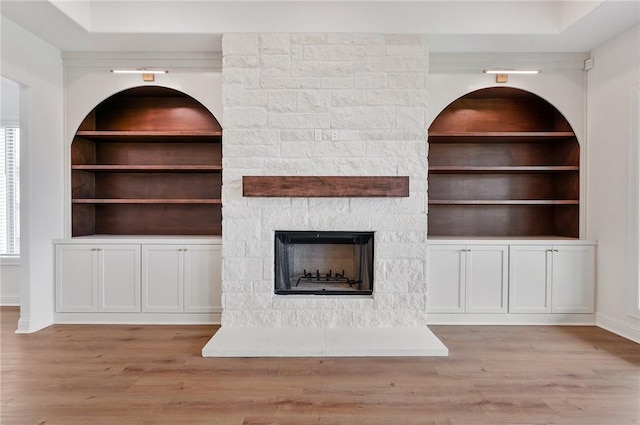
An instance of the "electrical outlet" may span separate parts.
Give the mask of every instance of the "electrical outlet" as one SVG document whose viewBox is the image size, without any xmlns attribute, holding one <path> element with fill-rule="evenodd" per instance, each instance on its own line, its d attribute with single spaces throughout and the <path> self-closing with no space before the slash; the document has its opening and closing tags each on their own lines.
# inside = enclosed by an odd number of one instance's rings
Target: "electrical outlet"
<svg viewBox="0 0 640 425">
<path fill-rule="evenodd" d="M 340 137 L 340 133 L 338 129 L 332 129 L 331 134 L 331 140 L 334 141 L 339 141 Z"/>
</svg>

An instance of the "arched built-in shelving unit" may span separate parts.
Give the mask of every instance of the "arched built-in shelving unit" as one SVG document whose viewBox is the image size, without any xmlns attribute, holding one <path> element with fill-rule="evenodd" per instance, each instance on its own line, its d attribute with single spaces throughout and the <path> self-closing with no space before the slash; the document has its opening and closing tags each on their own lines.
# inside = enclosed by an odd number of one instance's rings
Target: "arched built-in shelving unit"
<svg viewBox="0 0 640 425">
<path fill-rule="evenodd" d="M 100 235 L 221 235 L 222 128 L 216 119 L 201 103 L 179 91 L 157 86 L 145 86 L 124 90 L 103 101 L 86 116 L 76 133 L 71 147 L 72 217 L 72 236 Z"/>
<path fill-rule="evenodd" d="M 429 199 L 428 228 L 429 236 L 446 237 L 579 237 L 579 186 L 580 148 L 574 132 L 564 116 L 547 101 L 527 91 L 504 87 L 493 87 L 474 91 L 450 103 L 436 118 L 428 130 L 429 150 Z"/>
</svg>

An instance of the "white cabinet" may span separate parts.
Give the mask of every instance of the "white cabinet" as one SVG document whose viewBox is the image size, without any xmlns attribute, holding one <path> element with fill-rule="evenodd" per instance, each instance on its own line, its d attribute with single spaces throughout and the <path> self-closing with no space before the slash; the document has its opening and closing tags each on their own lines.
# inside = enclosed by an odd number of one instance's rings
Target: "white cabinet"
<svg viewBox="0 0 640 425">
<path fill-rule="evenodd" d="M 140 245 L 123 245 L 61 244 L 56 246 L 56 311 L 61 312 L 140 312 Z"/>
<path fill-rule="evenodd" d="M 197 312 L 201 313 L 219 311 L 221 304 L 221 245 L 171 245 L 159 244 L 157 245 L 143 245 L 143 259 L 142 263 L 143 279 L 143 312 L 149 312 L 166 313 Z"/>
<path fill-rule="evenodd" d="M 520 245 L 510 247 L 510 259 L 509 312 L 514 313 L 594 313 L 595 279 L 595 248 L 590 245 Z"/>
<path fill-rule="evenodd" d="M 55 242 L 56 282 L 56 320 L 77 323 L 209 323 L 220 321 L 221 307 L 221 246 L 219 238 L 185 237 L 167 238 L 161 237 L 136 238 L 124 236 L 120 237 L 96 237 L 64 239 Z"/>
<path fill-rule="evenodd" d="M 434 313 L 505 313 L 507 309 L 507 278 L 508 246 L 494 245 L 483 246 L 479 245 L 432 245 L 428 247 L 429 276 L 427 292 L 427 311 Z"/>
<path fill-rule="evenodd" d="M 479 324 L 522 323 L 548 324 L 557 323 L 585 324 L 592 323 L 595 309 L 595 242 L 585 240 L 521 239 L 443 239 L 430 240 L 428 248 L 427 312 L 430 323 L 448 324 L 455 323 Z"/>
</svg>

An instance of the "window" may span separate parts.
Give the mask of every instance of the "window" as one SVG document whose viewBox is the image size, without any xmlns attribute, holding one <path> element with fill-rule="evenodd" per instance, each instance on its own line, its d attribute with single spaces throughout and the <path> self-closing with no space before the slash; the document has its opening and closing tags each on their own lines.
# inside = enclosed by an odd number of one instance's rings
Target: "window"
<svg viewBox="0 0 640 425">
<path fill-rule="evenodd" d="M 19 163 L 20 131 L 19 127 L 20 103 L 20 87 L 18 83 L 7 78 L 0 77 L 1 88 L 0 105 L 0 256 L 17 256 L 20 252 L 20 201 L 19 188 L 20 180 Z"/>
<path fill-rule="evenodd" d="M 0 126 L 0 255 L 18 255 L 20 251 L 20 225 L 19 221 L 20 213 L 19 179 L 19 148 L 20 132 L 18 126 Z"/>
</svg>

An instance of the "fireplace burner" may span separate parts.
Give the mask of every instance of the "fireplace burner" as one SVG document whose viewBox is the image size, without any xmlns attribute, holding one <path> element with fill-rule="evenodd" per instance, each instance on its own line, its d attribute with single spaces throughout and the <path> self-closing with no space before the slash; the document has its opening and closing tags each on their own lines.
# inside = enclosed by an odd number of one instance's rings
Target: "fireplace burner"
<svg viewBox="0 0 640 425">
<path fill-rule="evenodd" d="M 277 231 L 275 235 L 275 294 L 357 295 L 371 294 L 373 289 L 373 232 L 335 232 L 295 231 L 291 232 Z"/>
<path fill-rule="evenodd" d="M 321 274 L 317 269 L 316 274 L 308 273 L 304 268 L 303 276 L 299 277 L 297 281 L 295 286 L 298 287 L 302 279 L 311 283 L 347 283 L 351 288 L 354 284 L 358 284 L 358 288 L 361 289 L 362 280 L 358 281 L 350 279 L 345 276 L 345 272 L 343 269 L 342 273 L 337 273 L 333 276 L 333 271 L 331 270 L 323 276 Z"/>
</svg>

